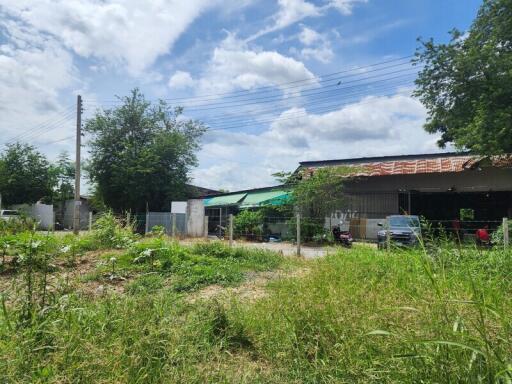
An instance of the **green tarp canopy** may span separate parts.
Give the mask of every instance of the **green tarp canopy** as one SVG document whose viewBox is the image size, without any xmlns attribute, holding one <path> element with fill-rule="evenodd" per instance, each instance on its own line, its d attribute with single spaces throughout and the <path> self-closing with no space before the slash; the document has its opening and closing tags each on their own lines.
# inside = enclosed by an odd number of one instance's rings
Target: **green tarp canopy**
<svg viewBox="0 0 512 384">
<path fill-rule="evenodd" d="M 205 207 L 219 206 L 234 205 L 239 203 L 247 194 L 248 193 L 238 193 L 240 194 L 235 194 L 219 196 L 205 199 L 203 201 Z"/>
<path fill-rule="evenodd" d="M 284 190 L 272 190 L 274 191 L 256 192 L 249 192 L 240 205 L 240 208 L 247 208 L 263 206 L 270 205 L 281 205 L 287 201 L 289 197 L 289 192 Z"/>
</svg>

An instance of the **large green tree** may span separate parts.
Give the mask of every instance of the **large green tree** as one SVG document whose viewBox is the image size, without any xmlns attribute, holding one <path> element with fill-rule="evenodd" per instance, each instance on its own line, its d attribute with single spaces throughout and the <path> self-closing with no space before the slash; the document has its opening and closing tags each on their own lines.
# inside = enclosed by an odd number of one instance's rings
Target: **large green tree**
<svg viewBox="0 0 512 384">
<path fill-rule="evenodd" d="M 12 204 L 33 203 L 43 198 L 52 197 L 55 180 L 51 165 L 44 155 L 40 153 L 32 146 L 27 144 L 16 143 L 14 144 L 9 144 L 0 156 L 0 193 L 2 194 L 3 204 L 9 205 Z"/>
<path fill-rule="evenodd" d="M 90 157 L 87 167 L 88 175 L 95 188 L 95 195 L 108 206 L 117 211 L 126 210 L 140 212 L 146 210 L 146 204 L 153 210 L 169 209 L 170 201 L 185 198 L 189 170 L 197 164 L 196 153 L 199 147 L 199 139 L 205 129 L 201 123 L 181 118 L 182 108 L 172 108 L 163 101 L 153 104 L 147 101 L 137 88 L 128 96 L 119 99 L 123 103 L 115 108 L 97 112 L 94 117 L 88 120 L 85 125 L 85 131 L 92 136 L 88 142 Z"/>
<path fill-rule="evenodd" d="M 467 34 L 457 30 L 451 31 L 451 41 L 447 44 L 435 44 L 432 39 L 425 41 L 420 40 L 421 45 L 417 52 L 416 63 L 424 65 L 416 81 L 417 88 L 415 92 L 427 109 L 428 115 L 425 128 L 428 132 L 442 134 L 438 144 L 442 147 L 451 142 L 458 148 L 482 154 L 512 153 L 512 0 L 485 0 Z"/>
</svg>

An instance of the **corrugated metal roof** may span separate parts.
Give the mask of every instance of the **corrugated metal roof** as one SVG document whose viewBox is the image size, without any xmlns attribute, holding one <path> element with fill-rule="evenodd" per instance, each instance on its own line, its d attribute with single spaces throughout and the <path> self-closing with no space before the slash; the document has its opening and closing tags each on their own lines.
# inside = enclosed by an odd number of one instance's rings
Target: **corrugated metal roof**
<svg viewBox="0 0 512 384">
<path fill-rule="evenodd" d="M 240 208 L 246 208 L 255 207 L 267 205 L 280 205 L 289 198 L 289 192 L 284 190 L 277 190 L 273 191 L 248 193 L 247 195 L 241 203 Z"/>
<path fill-rule="evenodd" d="M 473 169 L 486 159 L 489 166 L 503 167 L 508 166 L 512 166 L 512 158 L 508 156 L 502 156 L 490 158 L 488 157 L 484 158 L 467 155 L 463 156 L 458 155 L 456 156 L 451 156 L 431 158 L 426 158 L 386 161 L 378 161 L 353 164 L 347 162 L 343 165 L 350 166 L 355 166 L 358 170 L 352 176 L 378 176 L 401 175 L 438 173 L 446 173 L 461 172 L 466 170 Z M 319 167 L 330 166 L 324 163 L 317 167 L 312 166 L 306 168 L 310 172 Z"/>
<path fill-rule="evenodd" d="M 205 207 L 219 206 L 232 205 L 239 203 L 247 194 L 248 193 L 240 193 L 238 194 L 233 194 L 222 196 L 220 196 L 209 198 L 204 199 L 203 202 Z"/>
</svg>

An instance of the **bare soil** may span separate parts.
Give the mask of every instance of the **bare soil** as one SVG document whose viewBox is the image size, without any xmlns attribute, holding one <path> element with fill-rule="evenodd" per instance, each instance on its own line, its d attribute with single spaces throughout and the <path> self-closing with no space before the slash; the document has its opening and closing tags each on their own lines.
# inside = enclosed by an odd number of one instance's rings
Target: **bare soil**
<svg viewBox="0 0 512 384">
<path fill-rule="evenodd" d="M 226 287 L 219 285 L 211 285 L 191 294 L 188 299 L 191 303 L 202 300 L 217 299 L 227 299 L 233 297 L 246 301 L 255 301 L 268 295 L 266 288 L 269 282 L 281 279 L 301 277 L 309 273 L 309 268 L 303 268 L 296 269 L 289 271 L 279 270 L 275 271 L 259 272 L 252 272 L 246 275 L 246 280 L 239 285 L 234 287 Z"/>
</svg>

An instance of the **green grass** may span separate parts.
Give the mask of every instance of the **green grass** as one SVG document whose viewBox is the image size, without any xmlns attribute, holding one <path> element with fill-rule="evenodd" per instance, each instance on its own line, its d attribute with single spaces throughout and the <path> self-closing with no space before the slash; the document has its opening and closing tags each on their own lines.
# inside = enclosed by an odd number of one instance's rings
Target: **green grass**
<svg viewBox="0 0 512 384">
<path fill-rule="evenodd" d="M 129 284 L 126 295 L 114 295 L 92 300 L 74 293 L 60 297 L 47 313 L 29 326 L 15 328 L 12 315 L 9 326 L 4 314 L 0 316 L 0 373 L 6 383 L 159 383 L 163 382 L 202 383 L 206 382 L 289 383 L 434 383 L 462 382 L 477 383 L 510 382 L 512 358 L 512 281 L 512 255 L 497 250 L 481 252 L 473 249 L 456 250 L 449 247 L 432 247 L 427 255 L 420 250 L 384 252 L 362 247 L 356 247 L 322 259 L 297 263 L 309 269 L 307 274 L 272 282 L 265 297 L 256 301 L 190 301 L 182 290 L 165 284 L 167 279 L 182 278 L 185 286 L 195 287 L 210 283 L 209 277 L 200 279 L 196 276 L 217 276 L 211 281 L 229 284 L 239 278 L 221 268 L 241 272 L 254 268 L 264 270 L 275 268 L 275 261 L 269 254 L 236 249 L 230 250 L 218 244 L 197 246 L 184 251 L 176 245 L 153 239 L 143 241 L 117 258 L 119 273 L 127 272 L 140 273 L 140 277 Z M 147 248 L 155 249 L 154 257 L 133 262 Z M 231 277 L 226 281 L 218 277 L 219 269 Z"/>
<path fill-rule="evenodd" d="M 172 290 L 178 292 L 191 291 L 208 285 L 217 284 L 226 286 L 242 282 L 246 273 L 272 270 L 278 268 L 283 263 L 284 259 L 275 253 L 264 250 L 255 249 L 231 248 L 220 242 L 199 243 L 191 247 L 184 247 L 177 243 L 160 238 L 151 238 L 133 244 L 126 252 L 120 255 L 105 254 L 103 264 L 95 274 L 101 278 L 109 279 L 109 275 L 129 276 L 150 273 L 169 278 Z"/>
</svg>

